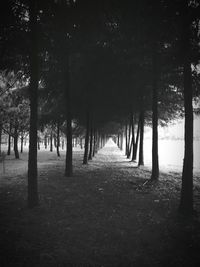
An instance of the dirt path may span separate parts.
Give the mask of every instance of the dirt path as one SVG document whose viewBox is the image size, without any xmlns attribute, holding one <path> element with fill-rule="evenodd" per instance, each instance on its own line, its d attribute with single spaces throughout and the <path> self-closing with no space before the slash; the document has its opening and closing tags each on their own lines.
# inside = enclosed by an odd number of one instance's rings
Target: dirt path
<svg viewBox="0 0 200 267">
<path fill-rule="evenodd" d="M 82 165 L 82 154 L 78 150 L 74 154 L 74 177 L 70 178 L 63 177 L 64 157 L 58 161 L 52 160 L 40 165 L 39 175 L 40 207 L 30 210 L 26 209 L 26 174 L 19 176 L 8 184 L 2 183 L 0 204 L 1 210 L 1 247 L 2 257 L 0 266 L 53 266 L 135 266 L 197 266 L 200 261 L 199 255 L 199 224 L 198 220 L 188 222 L 177 216 L 178 195 L 180 188 L 175 184 L 164 179 L 159 185 L 148 186 L 144 183 L 150 176 L 149 170 L 142 168 L 138 168 L 128 161 L 119 149 L 110 140 L 106 145 L 87 166 Z"/>
</svg>

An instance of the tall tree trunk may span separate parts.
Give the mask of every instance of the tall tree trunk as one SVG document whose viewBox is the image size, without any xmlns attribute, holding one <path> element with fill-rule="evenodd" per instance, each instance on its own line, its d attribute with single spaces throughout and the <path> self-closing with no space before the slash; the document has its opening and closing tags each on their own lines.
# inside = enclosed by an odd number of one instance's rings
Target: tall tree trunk
<svg viewBox="0 0 200 267">
<path fill-rule="evenodd" d="M 95 152 L 96 153 L 98 153 L 99 147 L 99 133 L 96 129 L 96 136 L 95 140 L 96 138 Z"/>
<path fill-rule="evenodd" d="M 120 135 L 120 150 L 123 150 L 123 138 L 124 140 L 123 131 Z"/>
<path fill-rule="evenodd" d="M 18 144 L 18 130 L 17 126 L 15 126 L 14 135 L 14 150 L 15 158 L 18 159 L 19 159 L 19 155 Z"/>
<path fill-rule="evenodd" d="M 60 124 L 58 120 L 57 125 L 57 139 L 56 146 L 57 152 L 57 156 L 60 157 L 60 150 L 59 152 L 60 144 Z"/>
<path fill-rule="evenodd" d="M 128 129 L 128 138 L 127 153 L 127 158 L 130 158 L 132 146 L 131 135 L 133 120 L 133 115 L 131 111 L 130 116 L 130 117 Z"/>
<path fill-rule="evenodd" d="M 125 154 L 127 157 L 128 151 L 128 124 L 126 121 L 125 128 Z"/>
<path fill-rule="evenodd" d="M 89 154 L 88 159 L 91 160 L 92 158 L 93 153 L 92 155 L 93 152 L 93 128 L 92 121 L 91 119 L 90 130 L 90 143 Z"/>
<path fill-rule="evenodd" d="M 9 133 L 8 138 L 8 146 L 7 155 L 10 155 L 11 153 L 11 136 Z"/>
<path fill-rule="evenodd" d="M 62 139 L 62 143 L 61 141 L 62 146 L 62 150 L 64 150 L 65 143 L 63 137 Z"/>
<path fill-rule="evenodd" d="M 157 58 L 156 51 L 154 51 L 153 58 L 153 70 L 152 97 L 152 169 L 151 180 L 156 181 L 158 180 L 159 176 L 159 170 L 158 151 L 158 72 L 157 67 L 158 69 L 157 62 Z"/>
<path fill-rule="evenodd" d="M 96 151 L 96 138 L 97 140 L 96 135 L 96 129 L 94 129 L 93 137 L 94 135 L 93 142 L 93 148 L 92 155 L 94 158 Z"/>
<path fill-rule="evenodd" d="M 40 137 L 38 136 L 37 141 L 37 145 L 39 151 L 40 149 Z"/>
<path fill-rule="evenodd" d="M 138 166 L 143 165 L 144 165 L 144 155 L 143 151 L 144 135 L 144 110 L 142 110 L 140 116 L 140 140 L 139 153 L 139 157 Z"/>
<path fill-rule="evenodd" d="M 138 122 L 137 131 L 135 144 L 133 148 L 132 161 L 135 161 L 137 156 L 138 145 L 140 132 L 140 118 L 139 116 Z"/>
<path fill-rule="evenodd" d="M 120 134 L 118 132 L 117 139 L 117 146 L 120 147 Z"/>
<path fill-rule="evenodd" d="M 73 175 L 72 158 L 72 150 L 73 152 L 72 145 L 72 120 L 71 101 L 71 90 L 70 85 L 71 87 L 70 78 L 70 74 L 69 55 L 69 51 L 67 51 L 67 55 L 66 62 L 67 67 L 66 84 L 65 96 L 66 98 L 66 113 L 67 127 L 67 131 L 66 135 L 67 139 L 66 160 L 65 165 L 65 175 L 66 177 L 70 177 Z"/>
<path fill-rule="evenodd" d="M 53 143 L 55 148 L 57 148 L 57 138 L 55 134 L 54 133 L 53 139 Z"/>
<path fill-rule="evenodd" d="M 82 137 L 80 137 L 80 148 L 83 149 L 83 146 Z"/>
<path fill-rule="evenodd" d="M 184 97 L 185 119 L 185 133 L 184 137 L 185 143 L 184 155 L 184 159 L 182 175 L 182 179 L 181 196 L 179 209 L 182 214 L 191 215 L 193 214 L 193 107 L 192 103 L 193 97 L 192 78 L 192 74 L 190 56 L 190 30 L 191 32 L 190 26 L 188 10 L 187 1 L 185 1 L 184 12 L 184 17 L 183 28 L 184 34 L 183 38 L 184 56 Z"/>
<path fill-rule="evenodd" d="M 47 135 L 45 133 L 44 140 L 44 146 L 46 150 L 47 148 Z"/>
<path fill-rule="evenodd" d="M 89 135 L 90 121 L 90 117 L 89 112 L 87 112 L 86 119 L 86 127 L 85 142 L 85 146 L 84 153 L 83 164 L 87 164 L 88 162 L 88 158 L 89 142 Z"/>
<path fill-rule="evenodd" d="M 24 139 L 23 134 L 21 137 L 21 147 L 20 152 L 23 153 L 23 149 Z"/>
<path fill-rule="evenodd" d="M 38 115 L 37 111 L 38 105 L 38 55 L 37 32 L 37 8 L 36 1 L 29 1 L 30 5 L 30 35 L 30 119 L 29 142 L 29 146 L 28 169 L 28 206 L 31 208 L 39 204 L 38 197 L 37 171 L 37 127 Z"/>
<path fill-rule="evenodd" d="M 2 137 L 2 123 L 0 123 L 0 154 L 1 156 L 1 151 Z"/>
<path fill-rule="evenodd" d="M 135 152 L 135 124 L 133 114 L 132 115 L 132 128 L 131 126 L 132 134 L 131 146 L 132 154 L 132 162 L 133 160 L 133 156 Z"/>
<path fill-rule="evenodd" d="M 71 112 L 68 111 L 67 122 L 67 131 L 66 135 L 67 139 L 67 144 L 66 157 L 65 174 L 66 177 L 71 177 L 73 175 L 72 160 L 72 123 Z"/>
<path fill-rule="evenodd" d="M 53 152 L 53 133 L 51 129 L 50 138 L 50 152 Z"/>
</svg>

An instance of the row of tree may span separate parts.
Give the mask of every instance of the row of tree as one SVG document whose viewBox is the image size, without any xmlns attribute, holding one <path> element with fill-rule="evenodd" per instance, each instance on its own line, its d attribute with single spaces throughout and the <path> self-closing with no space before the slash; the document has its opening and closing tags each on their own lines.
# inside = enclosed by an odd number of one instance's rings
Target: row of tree
<svg viewBox="0 0 200 267">
<path fill-rule="evenodd" d="M 6 2 L 1 16 L 1 57 L 0 68 L 23 74 L 24 84 L 18 88 L 27 87 L 28 80 L 30 107 L 28 183 L 28 201 L 30 208 L 38 204 L 37 175 L 37 133 L 39 120 L 45 125 L 50 122 L 56 123 L 58 130 L 65 122 L 65 130 L 67 141 L 65 176 L 71 176 L 73 172 L 72 159 L 72 151 L 73 121 L 86 130 L 84 164 L 95 152 L 97 144 L 103 145 L 106 139 L 106 134 L 113 134 L 118 135 L 118 145 L 122 146 L 122 130 L 125 125 L 126 145 L 126 153 L 128 157 L 132 154 L 132 159 L 135 160 L 140 132 L 140 142 L 139 165 L 143 164 L 142 152 L 144 127 L 145 123 L 152 125 L 152 180 L 158 180 L 159 176 L 158 143 L 158 124 L 162 125 L 179 116 L 185 115 L 185 147 L 180 208 L 181 212 L 189 214 L 193 213 L 193 110 L 192 101 L 199 91 L 199 72 L 197 68 L 199 61 L 199 1 L 142 0 L 132 1 L 111 1 L 100 0 L 95 2 L 90 0 L 81 1 L 61 0 L 41 1 L 11 0 Z M 137 133 L 134 131 L 138 123 Z"/>
</svg>

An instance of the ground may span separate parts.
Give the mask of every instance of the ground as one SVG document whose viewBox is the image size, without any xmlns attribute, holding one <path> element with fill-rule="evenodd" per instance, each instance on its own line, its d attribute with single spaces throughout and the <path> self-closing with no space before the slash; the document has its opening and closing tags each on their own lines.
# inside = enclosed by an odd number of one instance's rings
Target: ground
<svg viewBox="0 0 200 267">
<path fill-rule="evenodd" d="M 58 159 L 55 152 L 40 151 L 38 157 L 40 206 L 30 210 L 27 206 L 27 153 L 22 154 L 20 160 L 14 160 L 12 155 L 6 159 L 6 174 L 1 173 L 0 184 L 0 208 L 1 224 L 0 231 L 1 259 L 0 266 L 54 267 L 59 266 L 92 266 L 96 267 L 121 266 L 199 266 L 200 260 L 200 232 L 199 217 L 188 220 L 177 213 L 180 195 L 181 173 L 161 173 L 160 182 L 156 184 L 147 183 L 152 173 L 148 168 L 140 167 L 126 159 L 122 152 L 110 140 L 107 145 L 102 149 L 88 165 L 82 165 L 83 150 L 75 149 L 74 154 L 74 176 L 69 178 L 64 177 L 64 153 Z M 195 178 L 194 200 L 198 215 L 200 211 L 198 179 Z"/>
</svg>

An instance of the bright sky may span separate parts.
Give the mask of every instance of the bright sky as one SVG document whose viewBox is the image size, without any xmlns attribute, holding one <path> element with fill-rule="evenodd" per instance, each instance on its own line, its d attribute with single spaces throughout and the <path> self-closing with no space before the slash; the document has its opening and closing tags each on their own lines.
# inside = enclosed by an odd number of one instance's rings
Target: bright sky
<svg viewBox="0 0 200 267">
<path fill-rule="evenodd" d="M 183 139 L 184 137 L 184 120 L 182 119 L 183 120 L 179 120 L 170 125 L 166 127 L 159 127 L 159 138 L 174 139 Z M 200 116 L 195 116 L 194 119 L 194 138 L 199 138 L 200 140 Z M 150 137 L 151 139 L 151 132 L 152 132 L 151 128 L 147 127 L 146 126 L 147 130 L 145 133 L 145 138 L 149 139 Z"/>
</svg>

